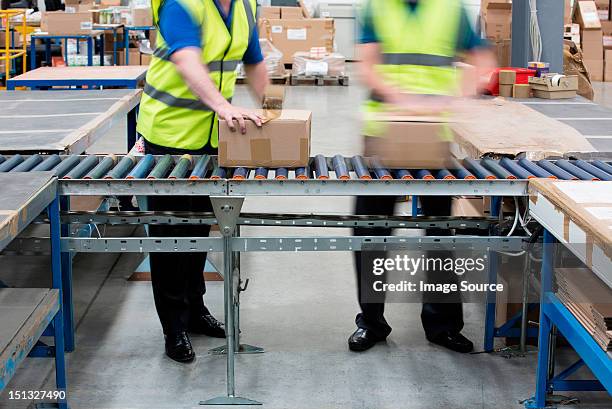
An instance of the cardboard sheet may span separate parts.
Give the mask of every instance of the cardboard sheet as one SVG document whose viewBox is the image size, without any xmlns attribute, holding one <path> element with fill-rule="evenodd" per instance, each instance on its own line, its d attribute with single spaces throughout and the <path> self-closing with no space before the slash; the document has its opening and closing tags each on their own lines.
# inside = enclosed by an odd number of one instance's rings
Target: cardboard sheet
<svg viewBox="0 0 612 409">
<path fill-rule="evenodd" d="M 597 151 L 586 138 L 573 128 L 554 119 L 548 117 L 520 103 L 499 99 L 491 100 L 479 100 L 467 102 L 460 108 L 457 114 L 457 123 L 452 126 L 456 133 L 457 143 L 461 146 L 460 156 L 479 157 L 487 154 L 514 155 L 525 153 L 528 159 L 537 160 L 554 156 L 562 157 L 569 152 L 575 152 L 588 153 Z"/>
</svg>

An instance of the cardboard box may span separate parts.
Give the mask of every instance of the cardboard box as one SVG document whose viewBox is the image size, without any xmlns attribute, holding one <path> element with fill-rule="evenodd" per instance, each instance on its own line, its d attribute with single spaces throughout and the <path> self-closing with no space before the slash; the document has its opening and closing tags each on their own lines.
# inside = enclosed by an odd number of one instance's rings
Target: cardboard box
<svg viewBox="0 0 612 409">
<path fill-rule="evenodd" d="M 499 96 L 506 97 L 512 97 L 513 95 L 513 86 L 511 83 L 510 85 L 506 84 L 500 84 L 499 87 Z"/>
<path fill-rule="evenodd" d="M 153 21 L 152 12 L 151 8 L 135 8 L 131 10 L 132 20 L 132 25 L 139 27 L 147 27 L 153 25 Z"/>
<path fill-rule="evenodd" d="M 603 36 L 612 36 L 612 21 L 605 20 L 601 20 L 603 21 L 600 21 L 602 30 Z"/>
<path fill-rule="evenodd" d="M 608 82 L 612 82 L 612 50 L 605 50 L 604 71 L 604 81 Z"/>
<path fill-rule="evenodd" d="M 141 65 L 141 59 L 140 50 L 137 48 L 129 48 L 129 65 Z M 125 50 L 122 50 L 118 52 L 118 60 L 117 64 L 120 65 L 126 65 Z"/>
<path fill-rule="evenodd" d="M 497 62 L 498 66 L 503 67 L 507 67 L 511 66 L 511 39 L 490 39 L 495 53 L 497 58 Z"/>
<path fill-rule="evenodd" d="M 452 167 L 451 143 L 444 136 L 453 131 L 448 127 L 451 126 L 439 117 L 410 116 L 382 114 L 377 118 L 381 131 L 381 136 L 371 136 L 365 138 L 365 155 L 370 158 L 375 157 L 384 166 L 391 168 L 416 169 L 437 169 Z"/>
<path fill-rule="evenodd" d="M 489 2 L 486 9 L 485 26 L 486 37 L 498 39 L 507 39 L 511 38 L 512 5 L 509 3 L 505 3 Z"/>
<path fill-rule="evenodd" d="M 277 7 L 263 6 L 260 11 L 260 18 L 273 19 L 280 19 L 281 17 L 281 7 Z"/>
<path fill-rule="evenodd" d="M 265 123 L 262 127 L 257 127 L 252 121 L 247 121 L 247 132 L 245 136 L 238 131 L 232 133 L 224 120 L 219 121 L 219 145 L 218 152 L 220 165 L 226 167 L 270 167 L 274 168 L 283 167 L 302 167 L 308 165 L 310 153 L 311 111 L 289 110 L 281 110 L 280 116 Z"/>
<path fill-rule="evenodd" d="M 603 59 L 603 34 L 601 29 L 595 29 L 591 30 L 582 30 L 581 35 L 582 47 L 582 53 L 583 59 L 594 60 Z"/>
<path fill-rule="evenodd" d="M 89 12 L 82 12 L 68 13 L 61 11 L 57 11 L 55 12 L 48 12 L 42 13 L 41 24 L 41 31 L 54 35 L 73 34 L 80 34 L 92 32 L 92 14 Z"/>
<path fill-rule="evenodd" d="M 499 84 L 507 85 L 511 85 L 515 84 L 516 80 L 516 71 L 512 70 L 500 70 L 499 73 Z"/>
<path fill-rule="evenodd" d="M 564 9 L 564 25 L 567 24 L 571 24 L 572 22 L 572 14 L 571 0 L 565 0 Z"/>
<path fill-rule="evenodd" d="M 151 61 L 152 56 L 151 54 L 147 54 L 141 53 L 140 56 L 140 65 L 149 65 Z"/>
<path fill-rule="evenodd" d="M 329 53 L 333 52 L 334 32 L 334 19 L 293 19 L 289 20 L 281 19 L 267 19 L 262 21 L 262 29 L 260 32 L 260 37 L 270 39 L 274 46 L 280 50 L 283 54 L 282 62 L 288 64 L 293 62 L 293 54 L 300 51 L 308 51 L 313 47 L 325 47 Z"/>
<path fill-rule="evenodd" d="M 121 0 L 100 0 L 100 8 L 115 7 L 121 6 Z"/>
<path fill-rule="evenodd" d="M 461 197 L 452 201 L 452 206 L 451 215 L 455 216 L 474 217 L 484 217 L 485 215 L 484 202 L 482 197 Z"/>
<path fill-rule="evenodd" d="M 531 94 L 531 88 L 529 84 L 514 84 L 513 87 L 513 97 L 516 98 L 521 99 L 525 99 L 530 98 Z"/>
<path fill-rule="evenodd" d="M 281 19 L 302 19 L 304 18 L 303 11 L 301 7 L 280 7 L 280 11 Z"/>
<path fill-rule="evenodd" d="M 602 59 L 594 60 L 583 59 L 583 62 L 591 80 L 592 81 L 603 81 L 603 57 Z"/>
<path fill-rule="evenodd" d="M 601 29 L 600 21 L 596 5 L 594 1 L 579 1 L 577 5 L 575 14 L 576 22 L 580 25 L 582 29 Z"/>
</svg>

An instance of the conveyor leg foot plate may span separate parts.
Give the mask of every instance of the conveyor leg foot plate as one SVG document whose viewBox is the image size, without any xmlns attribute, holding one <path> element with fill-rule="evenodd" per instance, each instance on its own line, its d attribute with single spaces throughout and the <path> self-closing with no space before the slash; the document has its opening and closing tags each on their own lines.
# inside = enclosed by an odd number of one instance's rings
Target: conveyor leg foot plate
<svg viewBox="0 0 612 409">
<path fill-rule="evenodd" d="M 247 344 L 240 344 L 237 354 L 256 354 L 265 352 L 264 348 Z M 209 354 L 220 355 L 224 355 L 226 352 L 226 345 L 221 345 L 223 346 L 216 347 L 209 350 Z"/>
<path fill-rule="evenodd" d="M 211 399 L 199 402 L 199 405 L 262 405 L 262 403 L 257 401 L 246 398 L 233 396 L 220 396 Z"/>
</svg>

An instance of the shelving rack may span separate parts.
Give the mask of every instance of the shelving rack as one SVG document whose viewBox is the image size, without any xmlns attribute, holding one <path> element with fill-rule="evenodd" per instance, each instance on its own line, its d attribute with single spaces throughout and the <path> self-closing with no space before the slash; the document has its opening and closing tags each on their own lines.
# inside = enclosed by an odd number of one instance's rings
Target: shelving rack
<svg viewBox="0 0 612 409">
<path fill-rule="evenodd" d="M 21 26 L 21 32 L 25 34 L 27 32 L 26 23 L 26 9 L 8 9 L 6 10 L 0 10 L 0 28 L 5 34 L 4 43 L 0 45 L 0 61 L 3 62 L 4 74 L 4 85 L 0 87 L 0 89 L 6 89 L 6 81 L 10 78 L 13 62 L 17 58 L 22 57 L 22 72 L 26 72 L 27 62 L 27 43 L 24 39 L 20 48 L 13 48 L 13 45 L 11 29 L 12 26 Z M 16 17 L 18 17 L 21 16 L 20 22 L 16 23 Z"/>
</svg>

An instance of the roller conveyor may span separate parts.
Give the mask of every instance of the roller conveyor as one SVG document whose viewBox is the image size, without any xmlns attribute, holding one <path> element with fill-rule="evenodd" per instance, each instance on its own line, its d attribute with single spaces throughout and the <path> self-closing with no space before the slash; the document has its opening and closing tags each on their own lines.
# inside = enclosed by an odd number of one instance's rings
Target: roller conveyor
<svg viewBox="0 0 612 409">
<path fill-rule="evenodd" d="M 197 180 L 220 183 L 232 183 L 235 188 L 234 193 L 257 194 L 250 190 L 253 186 L 268 195 L 284 194 L 299 195 L 299 190 L 272 191 L 281 186 L 302 186 L 305 194 L 332 195 L 334 189 L 344 188 L 337 194 L 360 194 L 363 187 L 372 190 L 363 194 L 389 194 L 383 188 L 392 188 L 426 186 L 430 189 L 438 188 L 440 195 L 444 186 L 472 186 L 470 192 L 476 194 L 483 192 L 488 195 L 502 194 L 506 191 L 494 193 L 494 186 L 513 186 L 512 194 L 519 191 L 519 185 L 530 178 L 545 177 L 569 180 L 612 180 L 612 165 L 605 161 L 561 160 L 541 160 L 536 163 L 525 159 L 513 160 L 506 158 L 499 160 L 488 158 L 479 160 L 467 159 L 455 163 L 453 168 L 443 169 L 387 169 L 377 161 L 359 156 L 347 157 L 340 155 L 329 157 L 318 155 L 310 159 L 309 167 L 292 169 L 287 168 L 271 169 L 261 167 L 256 169 L 219 167 L 215 156 L 203 155 L 161 156 L 147 155 L 136 157 L 130 155 L 80 156 L 37 155 L 29 156 L 15 155 L 6 157 L 0 163 L 0 172 L 17 171 L 22 168 L 28 171 L 50 170 L 62 180 L 64 186 L 73 181 L 71 194 L 75 194 L 74 190 L 80 181 L 89 181 L 88 187 L 94 186 L 100 191 L 103 185 L 107 190 L 97 194 L 112 194 L 111 181 L 133 181 L 130 187 L 145 186 L 133 184 L 141 180 L 162 183 L 167 189 L 166 194 L 172 193 L 169 182 L 180 183 Z M 124 184 L 121 193 L 129 194 L 128 185 Z M 270 184 L 270 188 L 265 190 L 262 184 Z M 108 184 L 93 183 L 102 180 Z M 294 185 L 299 181 L 303 185 Z M 138 194 L 146 194 L 144 190 Z"/>
</svg>

